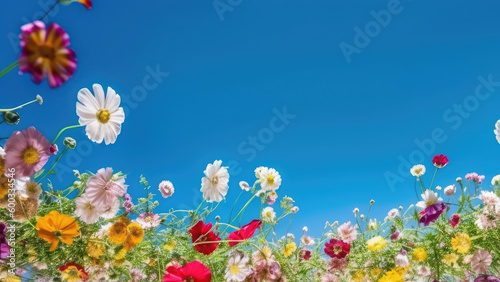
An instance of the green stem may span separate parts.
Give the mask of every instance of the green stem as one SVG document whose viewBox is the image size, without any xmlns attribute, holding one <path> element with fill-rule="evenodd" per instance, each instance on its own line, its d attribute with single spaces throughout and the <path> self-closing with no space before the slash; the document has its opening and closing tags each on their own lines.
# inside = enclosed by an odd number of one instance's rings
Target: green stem
<svg viewBox="0 0 500 282">
<path fill-rule="evenodd" d="M 291 225 L 294 214 L 292 214 L 290 220 L 289 225 L 288 225 L 286 234 L 290 233 L 289 232 L 289 229 Z"/>
<path fill-rule="evenodd" d="M 232 216 L 235 206 L 238 201 L 244 190 L 242 190 L 233 204 L 230 214 L 229 218 L 229 222 L 231 222 Z"/>
<path fill-rule="evenodd" d="M 432 185 L 436 175 L 439 168 L 436 167 L 436 169 L 434 173 L 433 177 L 431 181 L 431 183 L 429 187 L 429 189 L 433 190 L 432 189 Z"/>
<path fill-rule="evenodd" d="M 52 142 L 51 144 L 55 144 L 57 140 L 63 132 L 69 129 L 75 128 L 82 127 L 82 125 L 72 125 L 74 126 L 69 126 L 62 129 L 60 131 Z"/>
<path fill-rule="evenodd" d="M 197 213 L 199 209 L 200 209 L 202 205 L 205 201 L 205 199 L 203 199 L 201 203 L 199 205 L 194 212 Z"/>
<path fill-rule="evenodd" d="M 16 60 L 15 62 L 11 64 L 1 71 L 0 72 L 0 78 L 7 74 L 8 73 L 19 65 L 18 61 Z"/>
<path fill-rule="evenodd" d="M 254 194 L 247 202 L 235 217 L 233 220 L 228 223 L 230 224 L 235 220 L 237 220 L 235 219 L 239 217 L 237 216 L 241 216 L 239 215 L 242 214 L 242 213 L 248 206 L 256 196 L 256 194 Z"/>
<path fill-rule="evenodd" d="M 43 179 L 51 173 L 56 165 L 60 160 L 65 153 L 66 153 L 69 148 L 70 147 L 65 147 L 65 148 L 62 152 L 58 157 L 50 169 L 40 178 L 39 178 L 38 182 L 40 183 Z"/>
</svg>

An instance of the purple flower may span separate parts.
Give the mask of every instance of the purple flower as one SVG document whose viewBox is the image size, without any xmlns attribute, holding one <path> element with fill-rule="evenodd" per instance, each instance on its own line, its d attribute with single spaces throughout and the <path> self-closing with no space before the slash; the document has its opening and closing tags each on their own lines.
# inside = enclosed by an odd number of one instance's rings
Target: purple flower
<svg viewBox="0 0 500 282">
<path fill-rule="evenodd" d="M 424 211 L 420 212 L 421 215 L 423 215 L 419 222 L 424 224 L 424 226 L 428 226 L 431 222 L 435 222 L 439 217 L 448 207 L 446 204 L 442 203 L 436 203 L 426 208 Z"/>
<path fill-rule="evenodd" d="M 11 254 L 10 247 L 6 242 L 2 242 L 1 244 L 0 242 L 0 259 L 5 259 L 9 256 L 10 252 Z"/>
<path fill-rule="evenodd" d="M 500 282 L 500 279 L 494 276 L 481 276 L 474 280 L 474 282 Z"/>
</svg>

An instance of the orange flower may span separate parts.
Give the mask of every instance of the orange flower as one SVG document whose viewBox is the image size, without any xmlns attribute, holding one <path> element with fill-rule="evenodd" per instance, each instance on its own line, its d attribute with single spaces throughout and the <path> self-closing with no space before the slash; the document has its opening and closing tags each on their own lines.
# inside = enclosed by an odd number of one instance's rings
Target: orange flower
<svg viewBox="0 0 500 282">
<path fill-rule="evenodd" d="M 90 0 L 75 0 L 78 2 L 84 5 L 87 9 L 91 9 L 92 7 L 92 1 Z"/>
<path fill-rule="evenodd" d="M 127 224 L 121 220 L 116 222 L 111 226 L 109 230 L 108 237 L 109 241 L 110 241 L 118 245 L 124 243 L 127 238 L 129 234 L 127 226 Z"/>
<path fill-rule="evenodd" d="M 52 211 L 43 217 L 40 217 L 37 222 L 36 227 L 38 231 L 38 237 L 47 241 L 51 246 L 49 251 L 55 250 L 60 240 L 61 241 L 66 244 L 72 244 L 73 238 L 79 235 L 79 226 L 76 220 L 72 217 L 65 215 L 61 214 L 56 211 Z"/>
</svg>

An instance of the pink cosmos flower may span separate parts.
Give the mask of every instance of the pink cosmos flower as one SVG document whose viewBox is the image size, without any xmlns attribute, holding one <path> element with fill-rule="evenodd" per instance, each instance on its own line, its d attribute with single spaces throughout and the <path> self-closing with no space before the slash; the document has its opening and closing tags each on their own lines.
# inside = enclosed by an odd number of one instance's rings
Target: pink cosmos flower
<svg viewBox="0 0 500 282">
<path fill-rule="evenodd" d="M 8 173 L 8 168 L 15 168 L 15 178 L 30 177 L 40 170 L 48 160 L 51 155 L 50 148 L 51 144 L 44 135 L 33 127 L 30 127 L 21 131 L 15 131 L 7 141 L 4 148 L 6 153 L 5 158 L 5 163 L 6 173 Z"/>
<path fill-rule="evenodd" d="M 114 203 L 117 197 L 121 197 L 126 193 L 128 185 L 125 185 L 125 180 L 123 177 L 113 180 L 113 169 L 109 167 L 99 169 L 97 173 L 93 176 L 88 179 L 87 183 L 87 187 L 85 192 L 88 196 L 93 205 L 98 206 L 108 206 Z"/>
<path fill-rule="evenodd" d="M 357 235 L 356 226 L 352 226 L 350 221 L 346 223 L 345 223 L 338 227 L 337 231 L 339 236 L 341 240 L 349 244 L 356 240 L 357 239 Z"/>
<path fill-rule="evenodd" d="M 484 250 L 478 250 L 473 256 L 471 260 L 471 265 L 473 269 L 476 273 L 485 273 L 488 269 L 492 262 L 492 257 L 488 251 Z"/>
<path fill-rule="evenodd" d="M 421 276 L 430 276 L 432 274 L 430 268 L 428 267 L 422 266 L 418 268 L 418 274 Z"/>
<path fill-rule="evenodd" d="M 147 276 L 145 274 L 144 275 L 140 269 L 137 269 L 135 268 L 130 270 L 130 274 L 132 278 L 133 281 L 136 282 L 146 278 Z"/>
<path fill-rule="evenodd" d="M 136 220 L 144 229 L 148 229 L 155 228 L 159 226 L 161 222 L 159 215 L 151 212 L 147 212 L 149 213 L 144 213 L 140 214 L 138 218 Z"/>
</svg>

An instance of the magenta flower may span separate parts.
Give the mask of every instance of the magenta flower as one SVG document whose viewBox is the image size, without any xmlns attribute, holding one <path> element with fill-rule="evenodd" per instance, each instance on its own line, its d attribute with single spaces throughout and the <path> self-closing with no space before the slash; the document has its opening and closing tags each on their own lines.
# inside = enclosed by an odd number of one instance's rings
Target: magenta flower
<svg viewBox="0 0 500 282">
<path fill-rule="evenodd" d="M 40 170 L 46 163 L 52 154 L 50 151 L 51 144 L 44 135 L 33 127 L 30 127 L 21 131 L 15 131 L 6 142 L 5 147 L 5 161 L 6 173 L 9 173 L 8 169 L 11 168 L 15 169 L 14 176 L 17 179 L 23 177 L 30 177 Z"/>
<path fill-rule="evenodd" d="M 450 222 L 450 223 L 454 229 L 460 222 L 460 215 L 458 214 L 454 214 L 451 219 Z"/>
<path fill-rule="evenodd" d="M 439 217 L 448 207 L 446 204 L 442 203 L 436 203 L 426 208 L 424 211 L 420 212 L 421 215 L 423 215 L 419 222 L 424 224 L 424 226 L 428 226 L 431 222 L 435 222 Z"/>
<path fill-rule="evenodd" d="M 444 167 L 449 163 L 449 158 L 442 154 L 438 154 L 440 155 L 435 155 L 432 160 L 433 163 L 435 167 L 439 168 L 443 168 Z"/>
<path fill-rule="evenodd" d="M 20 36 L 21 40 L 20 44 L 22 51 L 18 59 L 21 72 L 27 72 L 32 73 L 33 81 L 38 84 L 46 77 L 48 77 L 49 87 L 54 88 L 58 87 L 72 77 L 76 69 L 76 57 L 74 51 L 67 47 L 70 45 L 69 36 L 58 24 L 52 23 L 47 29 L 43 21 L 36 21 L 20 27 L 22 32 Z"/>
</svg>

